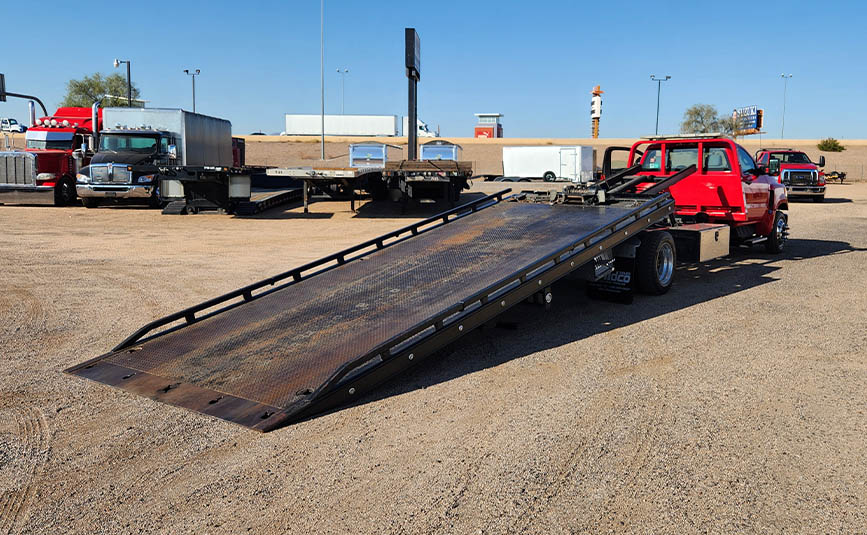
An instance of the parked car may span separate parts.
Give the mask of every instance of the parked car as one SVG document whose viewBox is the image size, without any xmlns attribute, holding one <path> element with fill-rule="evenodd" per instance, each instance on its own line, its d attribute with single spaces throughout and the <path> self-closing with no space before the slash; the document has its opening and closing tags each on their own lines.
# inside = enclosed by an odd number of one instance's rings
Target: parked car
<svg viewBox="0 0 867 535">
<path fill-rule="evenodd" d="M 26 132 L 27 128 L 23 125 L 19 123 L 16 119 L 12 118 L 0 118 L 0 131 L 7 132 L 18 133 L 22 133 Z"/>
</svg>

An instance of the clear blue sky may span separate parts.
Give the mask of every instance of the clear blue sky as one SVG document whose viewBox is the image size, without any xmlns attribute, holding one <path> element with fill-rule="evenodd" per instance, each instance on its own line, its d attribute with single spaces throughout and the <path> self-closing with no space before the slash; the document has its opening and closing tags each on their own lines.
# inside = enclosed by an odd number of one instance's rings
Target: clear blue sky
<svg viewBox="0 0 867 535">
<path fill-rule="evenodd" d="M 727 113 L 736 107 L 755 104 L 765 109 L 768 137 L 779 137 L 783 90 L 782 72 L 794 74 L 787 87 L 786 138 L 867 138 L 867 42 L 864 25 L 867 9 L 862 2 L 636 2 L 510 1 L 448 2 L 327 0 L 326 5 L 326 113 L 340 112 L 337 67 L 351 69 L 346 79 L 345 113 L 406 115 L 406 80 L 403 67 L 403 27 L 415 27 L 421 36 L 422 76 L 419 88 L 419 117 L 448 136 L 471 136 L 476 112 L 502 112 L 506 137 L 589 137 L 589 92 L 597 83 L 605 90 L 601 137 L 634 137 L 654 132 L 656 87 L 649 74 L 673 76 L 662 89 L 660 132 L 676 132 L 685 107 L 706 102 Z M 284 113 L 319 113 L 319 1 L 187 1 L 149 4 L 122 2 L 48 2 L 3 2 L 0 12 L 5 27 L 0 71 L 6 74 L 8 91 L 37 94 L 51 108 L 63 98 L 66 80 L 99 71 L 110 74 L 114 57 L 132 60 L 132 78 L 151 107 L 191 107 L 190 80 L 182 71 L 186 68 L 203 70 L 197 81 L 197 111 L 231 120 L 236 133 L 282 131 Z M 0 115 L 26 120 L 26 102 L 14 99 L 0 105 Z"/>
</svg>

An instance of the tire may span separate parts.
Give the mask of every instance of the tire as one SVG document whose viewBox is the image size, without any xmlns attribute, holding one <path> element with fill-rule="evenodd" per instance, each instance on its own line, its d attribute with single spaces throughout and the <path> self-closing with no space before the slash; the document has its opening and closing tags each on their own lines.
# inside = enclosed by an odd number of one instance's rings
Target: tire
<svg viewBox="0 0 867 535">
<path fill-rule="evenodd" d="M 824 202 L 825 198 L 825 196 L 823 195 L 821 196 L 817 196 L 813 197 L 813 202 L 817 203 L 821 203 Z"/>
<path fill-rule="evenodd" d="M 162 200 L 160 197 L 159 185 L 158 187 L 157 185 L 148 200 L 148 205 L 150 208 L 161 209 L 165 207 L 167 203 Z"/>
<path fill-rule="evenodd" d="M 68 177 L 63 177 L 57 184 L 54 191 L 54 205 L 60 207 L 73 205 L 77 197 L 74 182 Z"/>
<path fill-rule="evenodd" d="M 636 280 L 638 289 L 644 293 L 654 295 L 661 295 L 667 292 L 671 287 L 676 263 L 676 245 L 670 233 L 661 230 L 645 232 L 642 236 L 642 242 L 638 250 L 636 261 Z"/>
<path fill-rule="evenodd" d="M 86 198 L 81 198 L 82 204 L 87 208 L 95 208 L 99 206 L 100 202 L 101 201 L 97 198 L 85 197 Z"/>
<path fill-rule="evenodd" d="M 543 174 L 543 179 L 546 181 L 553 181 L 556 179 L 556 175 L 553 171 L 548 171 Z"/>
<path fill-rule="evenodd" d="M 786 240 L 786 236 L 788 227 L 786 214 L 778 210 L 775 213 L 772 229 L 770 234 L 765 242 L 765 247 L 766 251 L 773 254 L 780 254 L 784 248 Z"/>
</svg>

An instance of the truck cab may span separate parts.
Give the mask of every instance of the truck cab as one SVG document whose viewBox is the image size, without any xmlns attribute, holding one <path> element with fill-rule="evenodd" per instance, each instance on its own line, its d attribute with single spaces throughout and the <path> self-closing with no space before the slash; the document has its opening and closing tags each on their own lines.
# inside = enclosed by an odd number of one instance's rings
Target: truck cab
<svg viewBox="0 0 867 535">
<path fill-rule="evenodd" d="M 50 204 L 61 206 L 73 204 L 76 200 L 75 176 L 81 167 L 88 165 L 94 152 L 93 129 L 98 128 L 102 118 L 102 110 L 95 107 L 60 107 L 53 115 L 36 119 L 25 134 L 25 150 L 0 152 L 0 202 L 13 202 L 33 204 Z"/>
<path fill-rule="evenodd" d="M 824 172 L 819 169 L 825 165 L 825 157 L 820 155 L 818 163 L 812 162 L 808 155 L 803 152 L 788 148 L 763 148 L 756 152 L 756 160 L 761 166 L 769 167 L 772 161 L 776 161 L 779 170 L 775 173 L 781 183 L 785 185 L 788 196 L 795 198 L 812 198 L 814 202 L 823 202 L 825 197 L 826 183 Z"/>
<path fill-rule="evenodd" d="M 16 119 L 12 118 L 0 118 L 0 131 L 7 132 L 17 133 L 21 133 L 26 132 L 27 128 L 19 123 Z"/>
<path fill-rule="evenodd" d="M 675 218 L 684 223 L 697 223 L 724 224 L 731 228 L 732 241 L 736 244 L 764 242 L 769 251 L 778 252 L 782 249 L 788 230 L 787 216 L 788 202 L 786 188 L 773 173 L 778 171 L 774 161 L 768 166 L 757 164 L 749 152 L 729 138 L 714 135 L 699 135 L 646 137 L 627 148 L 623 147 L 614 149 L 628 151 L 626 165 L 641 183 L 640 177 L 646 177 L 646 181 L 638 185 L 639 192 L 666 178 L 695 165 L 695 172 L 670 187 L 670 192 L 675 201 Z M 610 164 L 614 150 L 607 150 L 604 166 L 609 177 L 612 171 Z"/>
<path fill-rule="evenodd" d="M 170 163 L 177 155 L 172 133 L 146 128 L 132 128 L 124 127 L 100 131 L 99 146 L 89 165 L 78 173 L 76 189 L 85 206 L 91 208 L 98 206 L 103 200 L 114 199 L 140 200 L 157 208 L 161 203 L 159 193 L 159 171 L 158 166 Z"/>
</svg>

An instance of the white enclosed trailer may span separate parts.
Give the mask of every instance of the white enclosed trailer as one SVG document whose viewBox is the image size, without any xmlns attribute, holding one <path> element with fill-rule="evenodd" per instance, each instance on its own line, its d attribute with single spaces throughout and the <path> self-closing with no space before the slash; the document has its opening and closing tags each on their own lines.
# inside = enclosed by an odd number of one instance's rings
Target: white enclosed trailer
<svg viewBox="0 0 867 535">
<path fill-rule="evenodd" d="M 503 173 L 505 177 L 515 177 L 538 178 L 549 180 L 566 180 L 574 182 L 588 182 L 593 179 L 595 167 L 594 147 L 586 146 L 505 146 L 503 150 Z"/>
<path fill-rule="evenodd" d="M 396 115 L 325 115 L 325 135 L 342 136 L 398 136 L 400 124 Z M 317 114 L 286 114 L 284 135 L 320 135 L 322 131 L 322 117 Z"/>
</svg>

